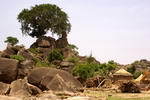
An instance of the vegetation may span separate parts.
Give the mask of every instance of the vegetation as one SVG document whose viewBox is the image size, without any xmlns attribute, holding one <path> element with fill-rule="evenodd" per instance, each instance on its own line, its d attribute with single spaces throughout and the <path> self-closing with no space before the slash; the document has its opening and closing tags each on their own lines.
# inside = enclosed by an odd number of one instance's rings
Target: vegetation
<svg viewBox="0 0 150 100">
<path fill-rule="evenodd" d="M 36 48 L 29 48 L 29 51 L 34 54 L 38 54 L 39 52 L 40 51 Z"/>
<path fill-rule="evenodd" d="M 40 5 L 36 5 L 30 9 L 26 9 L 22 10 L 20 14 L 18 15 L 18 19 L 21 24 L 21 29 L 23 34 L 26 34 L 32 37 L 37 37 L 37 38 L 44 35 L 49 31 L 53 32 L 51 33 L 53 34 L 57 34 L 58 36 L 62 36 L 62 35 L 70 32 L 71 26 L 71 25 L 68 19 L 68 15 L 57 6 L 56 5 L 48 4 L 42 4 Z"/>
<path fill-rule="evenodd" d="M 59 60 L 62 61 L 63 59 L 64 58 L 59 49 L 55 49 L 53 50 L 52 50 L 48 56 L 48 61 L 51 62 L 55 60 Z"/>
<path fill-rule="evenodd" d="M 23 56 L 19 55 L 11 55 L 10 57 L 11 59 L 15 59 L 19 61 L 24 61 L 25 59 Z"/>
<path fill-rule="evenodd" d="M 117 65 L 114 61 L 110 61 L 107 63 L 100 64 L 95 62 L 88 61 L 86 62 L 80 63 L 75 66 L 72 72 L 74 74 L 72 75 L 78 76 L 82 77 L 81 78 L 86 80 L 88 78 L 98 75 L 104 76 L 108 76 L 109 72 L 117 67 Z"/>
<path fill-rule="evenodd" d="M 12 46 L 16 45 L 19 41 L 16 37 L 14 37 L 8 36 L 10 37 L 6 37 L 8 38 L 3 42 L 11 44 Z"/>
<path fill-rule="evenodd" d="M 67 58 L 67 61 L 74 63 L 77 63 L 79 60 L 79 58 L 74 56 L 72 57 Z"/>
</svg>

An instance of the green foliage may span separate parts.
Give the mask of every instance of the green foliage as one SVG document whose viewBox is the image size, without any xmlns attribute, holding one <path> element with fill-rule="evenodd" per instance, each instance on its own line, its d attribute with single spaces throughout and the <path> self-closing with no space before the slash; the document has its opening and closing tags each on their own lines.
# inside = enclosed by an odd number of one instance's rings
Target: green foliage
<svg viewBox="0 0 150 100">
<path fill-rule="evenodd" d="M 92 55 L 92 54 L 91 52 L 90 56 L 87 57 L 87 61 L 88 63 L 92 63 L 95 59 Z"/>
<path fill-rule="evenodd" d="M 44 35 L 49 31 L 53 32 L 51 33 L 53 34 L 57 34 L 58 36 L 62 36 L 62 34 L 67 33 L 69 33 L 71 28 L 71 25 L 68 19 L 68 15 L 63 11 L 58 6 L 50 4 L 42 4 L 40 5 L 36 5 L 30 9 L 26 9 L 22 10 L 20 14 L 18 15 L 18 19 L 21 24 L 21 29 L 23 34 L 26 34 L 31 36 L 32 37 L 37 37 L 37 38 Z"/>
<path fill-rule="evenodd" d="M 76 45 L 72 44 L 69 44 L 68 47 L 69 48 L 75 51 L 79 49 Z"/>
<path fill-rule="evenodd" d="M 16 37 L 12 37 L 11 36 L 7 37 L 7 39 L 3 42 L 8 43 L 9 43 L 13 46 L 17 44 L 19 42 L 17 38 Z"/>
<path fill-rule="evenodd" d="M 64 58 L 59 49 L 56 49 L 52 50 L 48 56 L 48 61 L 51 62 L 55 60 L 63 60 L 63 58 Z"/>
<path fill-rule="evenodd" d="M 38 54 L 39 52 L 40 51 L 36 48 L 29 48 L 29 51 L 34 54 Z"/>
<path fill-rule="evenodd" d="M 134 73 L 136 70 L 135 66 L 129 66 L 127 69 L 127 71 L 133 74 L 134 74 Z"/>
<path fill-rule="evenodd" d="M 51 64 L 45 61 L 41 61 L 41 60 L 37 58 L 33 58 L 34 63 L 35 61 L 35 66 L 38 67 L 50 67 L 51 65 Z"/>
<path fill-rule="evenodd" d="M 77 64 L 74 68 L 72 72 L 74 74 L 72 75 L 79 76 L 83 79 L 86 79 L 97 75 L 104 76 L 108 76 L 110 71 L 115 69 L 116 67 L 117 69 L 117 63 L 113 62 L 115 61 L 110 61 L 107 63 L 100 64 L 95 62 L 90 62 L 92 61 L 88 62 L 89 61 L 86 62 Z"/>
<path fill-rule="evenodd" d="M 67 58 L 67 61 L 74 63 L 76 63 L 80 60 L 79 59 L 78 57 L 73 57 L 75 56 Z"/>
<path fill-rule="evenodd" d="M 23 56 L 19 55 L 11 55 L 10 57 L 11 59 L 15 59 L 19 61 L 24 61 L 25 59 Z"/>
<path fill-rule="evenodd" d="M 77 65 L 73 68 L 73 72 L 72 70 L 73 75 L 78 76 L 79 76 L 83 79 L 86 79 L 94 76 L 94 73 L 97 69 L 99 65 L 99 64 L 94 63 L 90 63 L 84 62 L 86 63 L 81 63 Z"/>
<path fill-rule="evenodd" d="M 133 75 L 134 79 L 138 78 L 142 73 L 143 72 L 137 71 L 133 73 Z"/>
</svg>

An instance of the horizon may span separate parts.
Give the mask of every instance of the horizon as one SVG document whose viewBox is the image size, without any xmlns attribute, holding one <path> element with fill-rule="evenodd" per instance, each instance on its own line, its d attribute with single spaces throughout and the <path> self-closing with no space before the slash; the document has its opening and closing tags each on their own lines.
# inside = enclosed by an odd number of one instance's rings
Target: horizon
<svg viewBox="0 0 150 100">
<path fill-rule="evenodd" d="M 68 14 L 70 22 L 72 26 L 70 34 L 68 36 L 69 43 L 74 44 L 79 48 L 79 54 L 83 56 L 86 55 L 87 57 L 91 53 L 95 58 L 101 62 L 106 62 L 110 60 L 113 60 L 121 64 L 128 64 L 133 62 L 137 60 L 144 59 L 150 60 L 150 44 L 149 46 L 150 41 L 149 36 L 150 38 L 150 27 L 149 29 L 150 23 L 150 0 L 125 0 L 127 1 L 121 0 L 96 0 L 92 1 L 88 0 L 84 1 L 75 0 L 77 1 L 70 0 L 72 1 L 62 0 L 63 1 L 55 0 L 37 0 L 23 1 L 17 0 L 9 1 L 11 0 L 6 0 L 1 2 L 0 7 L 0 11 L 3 12 L 0 18 L 0 32 L 1 36 L 0 43 L 0 51 L 5 49 L 6 45 L 3 41 L 9 36 L 13 36 L 18 38 L 20 44 L 25 45 L 27 49 L 36 39 L 28 36 L 22 36 L 20 28 L 21 26 L 17 19 L 17 15 L 25 8 L 29 9 L 32 6 L 36 4 L 50 3 L 55 4 Z M 51 36 L 49 32 L 47 35 Z"/>
</svg>

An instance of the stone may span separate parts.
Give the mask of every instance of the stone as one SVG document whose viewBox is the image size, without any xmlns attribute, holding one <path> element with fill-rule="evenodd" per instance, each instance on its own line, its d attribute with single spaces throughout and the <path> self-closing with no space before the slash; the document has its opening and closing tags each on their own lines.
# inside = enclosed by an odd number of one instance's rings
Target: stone
<svg viewBox="0 0 150 100">
<path fill-rule="evenodd" d="M 20 63 L 18 67 L 18 74 L 17 78 L 23 78 L 29 75 L 29 74 L 34 67 L 34 62 L 31 60 L 27 60 L 20 62 Z"/>
<path fill-rule="evenodd" d="M 67 38 L 67 34 L 65 33 L 61 35 L 63 36 L 61 37 L 57 40 L 56 41 L 56 47 L 59 48 L 63 48 L 67 47 L 69 43 L 68 42 Z"/>
<path fill-rule="evenodd" d="M 11 48 L 8 48 L 2 52 L 1 57 L 8 58 L 10 58 L 11 55 L 14 55 L 18 53 L 14 52 L 16 51 Z"/>
<path fill-rule="evenodd" d="M 64 81 L 62 77 L 58 74 L 55 75 L 55 76 L 50 82 L 46 84 L 46 88 L 49 90 L 56 91 L 69 91 L 74 92 L 76 91 L 72 88 L 67 86 L 66 82 Z M 43 79 L 44 80 L 40 83 L 43 84 L 41 83 L 45 80 Z"/>
<path fill-rule="evenodd" d="M 0 82 L 0 95 L 4 95 L 8 94 L 8 93 L 10 89 L 10 85 L 2 82 Z"/>
<path fill-rule="evenodd" d="M 65 71 L 53 68 L 43 68 L 45 67 L 41 68 L 43 67 L 39 68 L 33 69 L 31 73 L 28 77 L 28 82 L 31 84 L 35 85 L 41 89 L 41 90 L 45 90 L 48 89 L 48 86 L 53 79 L 54 78 L 55 80 L 59 77 L 57 76 L 58 77 L 55 77 L 58 73 L 58 75 L 62 77 L 60 78 L 59 78 L 59 82 L 56 83 L 58 83 L 62 81 L 62 78 L 67 86 L 68 87 L 72 89 L 73 87 L 74 89 L 81 88 L 82 86 L 82 84 L 77 80 L 69 73 Z"/>
<path fill-rule="evenodd" d="M 25 59 L 32 60 L 33 58 L 31 54 L 30 54 L 28 50 L 22 49 L 19 51 L 18 50 L 18 55 L 20 55 L 24 57 Z"/>
<path fill-rule="evenodd" d="M 16 80 L 17 76 L 18 65 L 18 61 L 13 59 L 4 58 L 0 58 L 0 66 L 1 64 L 0 69 L 0 81 L 6 83 L 10 83 L 15 80 Z"/>
<path fill-rule="evenodd" d="M 55 39 L 51 37 L 43 36 L 42 36 L 36 40 L 36 42 L 31 45 L 31 48 L 36 48 L 40 47 L 47 48 L 51 48 L 52 49 L 56 47 Z"/>
<path fill-rule="evenodd" d="M 11 90 L 10 89 L 10 94 L 8 94 L 12 96 L 23 97 L 27 97 L 31 96 L 32 91 L 30 90 L 27 84 L 27 79 L 19 79 L 14 81 L 13 81 L 10 86 Z"/>
<path fill-rule="evenodd" d="M 52 92 L 48 91 L 49 92 L 45 92 L 41 94 L 38 96 L 38 100 L 62 100 L 60 99 Z"/>
<path fill-rule="evenodd" d="M 38 44 L 39 47 L 50 47 L 50 45 L 49 41 L 45 40 L 41 40 Z"/>
<path fill-rule="evenodd" d="M 0 95 L 0 100 L 23 100 L 23 99 L 16 97 L 8 96 Z"/>
<path fill-rule="evenodd" d="M 74 64 L 70 62 L 66 61 L 62 61 L 60 64 L 61 67 L 67 67 L 74 66 Z"/>
<path fill-rule="evenodd" d="M 88 97 L 80 96 L 76 96 L 74 97 L 70 97 L 64 100 L 92 100 L 92 98 Z M 93 100 L 94 100 L 94 99 L 93 98 Z"/>
<path fill-rule="evenodd" d="M 27 83 L 28 87 L 31 91 L 32 96 L 33 95 L 36 95 L 42 93 L 42 91 L 37 87 L 31 84 Z"/>
</svg>

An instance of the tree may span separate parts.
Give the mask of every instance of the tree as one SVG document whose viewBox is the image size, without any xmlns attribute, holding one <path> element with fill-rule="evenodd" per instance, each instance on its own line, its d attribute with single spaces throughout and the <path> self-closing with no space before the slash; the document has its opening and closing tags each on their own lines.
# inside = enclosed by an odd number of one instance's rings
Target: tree
<svg viewBox="0 0 150 100">
<path fill-rule="evenodd" d="M 16 37 L 12 37 L 10 36 L 6 38 L 8 39 L 3 42 L 8 43 L 12 45 L 13 46 L 17 44 L 19 42 L 17 38 Z"/>
<path fill-rule="evenodd" d="M 71 25 L 68 19 L 68 15 L 57 6 L 56 5 L 48 4 L 42 4 L 40 5 L 36 5 L 30 9 L 26 9 L 22 10 L 20 14 L 19 14 L 17 19 L 18 19 L 21 24 L 21 29 L 23 34 L 26 34 L 32 37 L 37 37 L 37 38 L 44 35 L 49 31 L 53 32 L 51 33 L 53 34 L 57 34 L 59 36 L 63 36 L 61 35 L 66 34 L 70 32 L 71 26 Z"/>
</svg>

